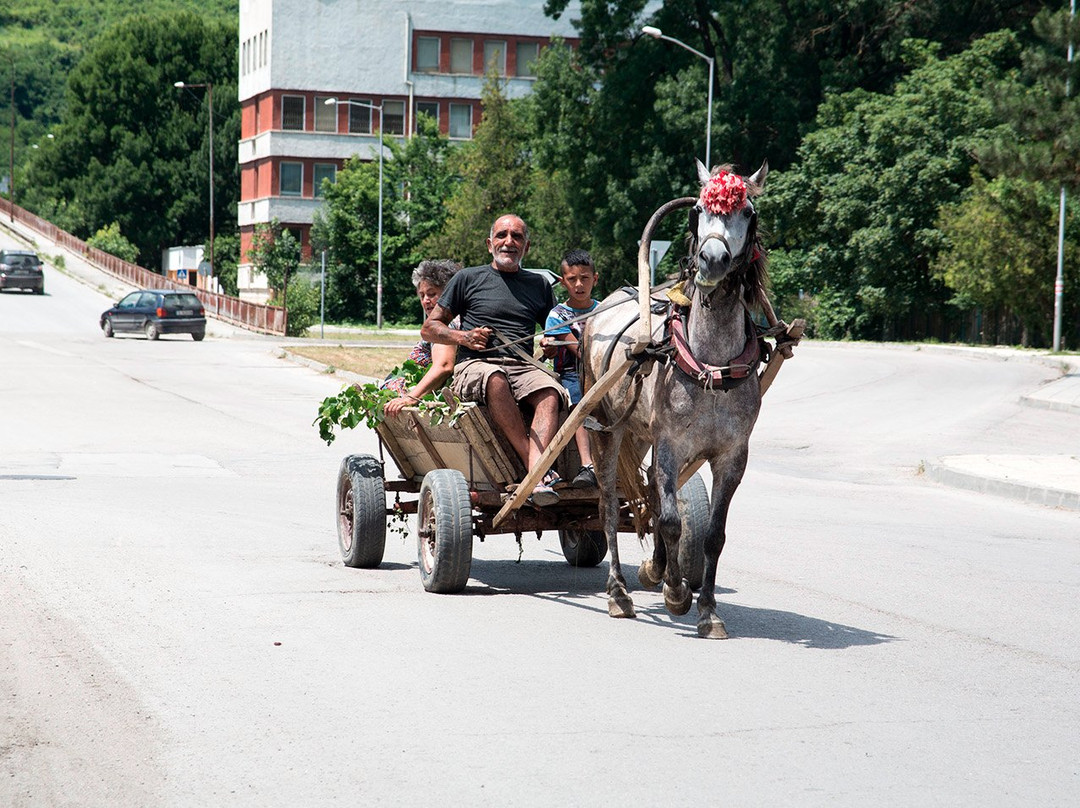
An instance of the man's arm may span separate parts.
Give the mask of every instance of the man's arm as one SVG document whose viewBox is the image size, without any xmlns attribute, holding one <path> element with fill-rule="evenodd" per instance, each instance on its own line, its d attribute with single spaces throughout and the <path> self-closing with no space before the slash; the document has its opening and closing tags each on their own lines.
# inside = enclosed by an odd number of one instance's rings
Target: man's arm
<svg viewBox="0 0 1080 808">
<path fill-rule="evenodd" d="M 441 305 L 436 305 L 423 324 L 421 331 L 422 338 L 432 343 L 450 345 L 457 345 L 474 350 L 481 350 L 487 346 L 488 340 L 493 332 L 490 328 L 478 328 L 467 331 L 449 328 L 449 324 L 454 317 L 454 313 Z"/>
</svg>

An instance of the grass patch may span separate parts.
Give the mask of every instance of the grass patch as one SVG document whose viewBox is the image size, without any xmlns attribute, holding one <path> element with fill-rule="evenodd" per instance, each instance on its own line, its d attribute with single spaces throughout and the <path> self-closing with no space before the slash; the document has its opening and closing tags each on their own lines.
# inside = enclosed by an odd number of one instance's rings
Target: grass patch
<svg viewBox="0 0 1080 808">
<path fill-rule="evenodd" d="M 382 379 L 394 368 L 400 365 L 408 357 L 408 350 L 400 347 L 362 347 L 289 345 L 289 352 L 296 354 L 331 367 L 336 371 L 344 371 L 378 379 Z"/>
</svg>

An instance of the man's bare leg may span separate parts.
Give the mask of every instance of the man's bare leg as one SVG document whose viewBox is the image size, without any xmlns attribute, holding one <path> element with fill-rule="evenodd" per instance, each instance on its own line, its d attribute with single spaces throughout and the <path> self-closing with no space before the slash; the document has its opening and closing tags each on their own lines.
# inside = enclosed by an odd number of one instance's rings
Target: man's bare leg
<svg viewBox="0 0 1080 808">
<path fill-rule="evenodd" d="M 535 392 L 523 400 L 533 408 L 533 416 L 529 433 L 527 467 L 531 470 L 539 461 L 542 454 L 549 445 L 559 426 L 559 412 L 561 397 L 555 389 L 547 388 Z"/>
<path fill-rule="evenodd" d="M 530 443 L 527 436 L 522 415 L 517 403 L 513 398 L 507 377 L 502 372 L 496 372 L 489 377 L 485 393 L 485 402 L 490 416 L 496 426 L 509 441 L 513 448 L 527 468 L 530 468 Z"/>
</svg>

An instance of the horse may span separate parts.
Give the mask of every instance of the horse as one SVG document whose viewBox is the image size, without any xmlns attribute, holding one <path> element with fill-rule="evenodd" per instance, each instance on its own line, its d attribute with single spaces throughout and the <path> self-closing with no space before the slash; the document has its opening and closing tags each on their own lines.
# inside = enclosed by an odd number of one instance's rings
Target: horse
<svg viewBox="0 0 1080 808">
<path fill-rule="evenodd" d="M 665 606 L 673 616 L 688 613 L 694 593 L 680 566 L 681 519 L 677 501 L 678 483 L 704 462 L 709 462 L 713 478 L 708 523 L 703 542 L 703 557 L 683 554 L 684 563 L 704 565 L 698 601 L 698 635 L 707 638 L 727 638 L 726 627 L 716 612 L 714 589 L 718 560 L 725 543 L 728 508 L 747 466 L 749 439 L 759 413 L 761 394 L 757 372 L 763 346 L 755 331 L 749 310 L 766 306 L 766 258 L 757 233 L 757 215 L 752 199 L 763 192 L 768 169 L 767 160 L 751 177 L 740 176 L 724 165 L 710 172 L 696 160 L 701 187 L 700 197 L 671 201 L 668 206 L 692 207 L 689 214 L 690 255 L 683 262 L 682 283 L 669 294 L 668 317 L 652 334 L 652 369 L 627 379 L 605 395 L 595 413 L 601 416 L 592 427 L 592 446 L 600 493 L 600 513 L 610 553 L 607 587 L 611 617 L 636 617 L 618 555 L 617 532 L 619 465 L 620 450 L 629 455 L 630 469 L 638 469 L 649 447 L 652 453 L 646 495 L 654 533 L 654 554 L 639 567 L 639 583 L 651 590 L 662 581 Z M 632 346 L 631 328 L 638 318 L 639 302 L 622 290 L 606 298 L 585 328 L 581 361 L 586 389 L 604 373 L 616 349 Z M 659 216 L 654 215 L 642 238 L 647 246 Z"/>
</svg>

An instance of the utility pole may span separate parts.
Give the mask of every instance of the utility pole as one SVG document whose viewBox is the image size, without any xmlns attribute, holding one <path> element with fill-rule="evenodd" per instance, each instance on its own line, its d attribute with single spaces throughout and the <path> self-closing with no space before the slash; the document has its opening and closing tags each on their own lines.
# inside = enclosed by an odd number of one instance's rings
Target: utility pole
<svg viewBox="0 0 1080 808">
<path fill-rule="evenodd" d="M 1061 350 L 1061 341 L 1063 306 L 1064 280 L 1064 247 L 1065 225 L 1066 191 L 1064 183 L 1060 185 L 1059 206 L 1059 223 L 1057 268 L 1054 291 L 1054 312 L 1052 349 L 1055 353 Z M 1067 71 L 1071 69 L 1074 53 L 1074 47 L 1070 37 L 1067 53 Z M 1076 0 L 1071 0 L 1070 7 L 1070 25 L 1075 16 Z M 1065 90 L 1066 102 L 1070 95 L 1070 80 L 1067 72 Z"/>
</svg>

